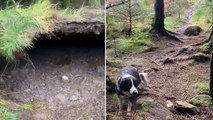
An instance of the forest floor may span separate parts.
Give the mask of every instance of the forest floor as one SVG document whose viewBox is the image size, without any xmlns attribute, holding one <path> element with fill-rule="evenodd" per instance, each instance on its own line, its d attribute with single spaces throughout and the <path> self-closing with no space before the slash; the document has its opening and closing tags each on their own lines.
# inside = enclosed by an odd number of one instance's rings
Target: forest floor
<svg viewBox="0 0 213 120">
<path fill-rule="evenodd" d="M 99 26 L 94 30 L 89 26 L 95 26 L 97 21 L 98 24 L 104 25 L 103 10 L 95 9 L 87 9 L 82 12 L 82 16 L 85 19 L 77 20 L 69 19 L 69 17 L 60 16 L 63 18 L 54 20 L 61 23 L 57 23 L 56 26 L 52 26 L 55 30 L 59 30 L 56 36 L 48 37 L 44 36 L 36 41 L 32 48 L 27 51 L 29 57 L 33 64 L 28 64 L 29 61 L 27 61 L 22 58 L 15 63 L 11 63 L 3 73 L 6 64 L 0 63 L 0 71 L 2 76 L 0 86 L 1 90 L 1 97 L 16 104 L 22 103 L 27 105 L 29 109 L 16 111 L 17 109 L 14 105 L 11 109 L 17 112 L 20 120 L 81 120 L 104 119 L 105 115 L 105 99 L 104 64 L 104 33 L 103 35 L 104 26 Z M 79 37 L 79 31 L 83 31 L 88 37 Z M 73 30 L 68 27 L 77 28 Z M 65 75 L 65 79 L 61 77 Z M 86 31 L 88 28 L 90 31 Z"/>
<path fill-rule="evenodd" d="M 191 45 L 204 40 L 208 38 L 209 32 L 204 31 L 197 36 L 188 36 L 182 35 L 183 31 L 186 26 L 190 25 L 190 22 L 188 22 L 183 25 L 181 24 L 178 30 L 179 35 L 176 36 L 185 43 L 180 43 L 164 37 L 160 37 L 156 40 L 155 45 L 156 48 L 151 51 L 138 54 L 133 54 L 129 55 L 125 54 L 120 54 L 119 57 L 124 63 L 126 65 L 133 65 L 137 67 L 140 71 L 144 71 L 148 72 L 148 77 L 150 81 L 145 91 L 141 91 L 141 95 L 139 97 L 137 101 L 137 106 L 132 116 L 125 116 L 127 115 L 119 116 L 117 115 L 118 109 L 118 104 L 116 94 L 108 92 L 107 95 L 107 119 L 110 120 L 171 120 L 212 120 L 213 116 L 213 107 L 199 107 L 201 111 L 199 114 L 189 115 L 191 114 L 181 114 L 181 113 L 172 111 L 171 109 L 167 107 L 167 102 L 170 101 L 174 102 L 178 100 L 189 102 L 195 96 L 203 92 L 208 92 L 208 86 L 210 70 L 210 65 L 209 61 L 203 62 L 197 62 L 192 59 L 186 59 L 200 52 L 200 46 L 191 46 Z M 107 66 L 107 75 L 109 79 L 116 80 L 120 69 L 112 66 Z M 194 86 L 201 83 L 205 83 L 205 87 L 201 90 Z M 142 104 L 143 101 L 148 101 L 151 106 Z M 179 54 L 178 54 L 183 48 L 187 48 L 187 50 Z M 191 15 L 193 13 L 186 13 L 186 15 Z M 173 62 L 164 62 L 168 60 Z M 191 12 L 191 9 L 186 11 Z M 190 18 L 190 16 L 185 17 Z M 192 9 L 193 7 L 189 8 Z"/>
</svg>

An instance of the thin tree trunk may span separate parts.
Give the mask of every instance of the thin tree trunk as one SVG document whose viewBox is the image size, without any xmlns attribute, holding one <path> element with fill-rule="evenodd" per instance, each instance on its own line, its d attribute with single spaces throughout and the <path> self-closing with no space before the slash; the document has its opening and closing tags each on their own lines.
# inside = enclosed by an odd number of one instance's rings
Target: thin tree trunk
<svg viewBox="0 0 213 120">
<path fill-rule="evenodd" d="M 213 97 L 213 53 L 212 56 L 210 67 L 210 81 L 209 85 L 210 87 L 210 91 L 209 92 L 211 97 Z"/>
<path fill-rule="evenodd" d="M 164 12 L 164 0 L 156 0 L 155 5 L 155 19 L 153 27 L 153 30 L 152 31 L 158 34 L 164 34 L 162 35 L 166 34 L 166 32 L 164 22 L 164 17 L 165 19 Z"/>
<path fill-rule="evenodd" d="M 131 36 L 132 32 L 132 18 L 131 5 L 131 0 L 129 0 L 129 33 Z"/>
</svg>

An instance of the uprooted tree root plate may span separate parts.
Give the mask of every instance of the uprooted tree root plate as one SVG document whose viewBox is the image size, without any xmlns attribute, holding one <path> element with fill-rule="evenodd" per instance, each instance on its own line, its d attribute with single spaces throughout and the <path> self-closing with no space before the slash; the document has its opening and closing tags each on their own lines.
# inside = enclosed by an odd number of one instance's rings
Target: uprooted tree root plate
<svg viewBox="0 0 213 120">
<path fill-rule="evenodd" d="M 100 119 L 104 119 L 104 108 L 105 104 L 104 81 L 104 24 L 101 22 L 73 22 L 65 20 L 58 22 L 53 26 L 53 31 L 54 35 L 45 33 L 45 34 L 40 33 L 34 42 L 34 47 L 25 52 L 28 52 L 29 58 L 33 64 L 25 64 L 28 62 L 21 59 L 12 64 L 9 64 L 3 76 L 4 83 L 1 84 L 1 88 L 7 91 L 6 97 L 16 102 L 20 102 L 29 103 L 33 105 L 42 104 L 43 107 L 35 109 L 35 111 L 26 112 L 26 111 L 20 113 L 22 120 L 39 119 L 55 119 L 59 120 L 82 119 L 89 119 L 93 118 Z M 2 73 L 5 64 L 1 66 L 0 70 Z"/>
</svg>

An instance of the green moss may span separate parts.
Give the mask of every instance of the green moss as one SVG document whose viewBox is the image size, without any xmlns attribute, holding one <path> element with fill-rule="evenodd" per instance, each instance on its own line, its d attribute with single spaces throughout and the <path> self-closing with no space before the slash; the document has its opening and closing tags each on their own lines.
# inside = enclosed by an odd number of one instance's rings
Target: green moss
<svg viewBox="0 0 213 120">
<path fill-rule="evenodd" d="M 190 103 L 194 104 L 192 105 L 201 106 L 209 106 L 213 105 L 213 100 L 210 96 L 206 95 L 198 95 L 194 97 L 190 100 Z"/>
<path fill-rule="evenodd" d="M 118 50 L 118 52 L 122 53 L 133 54 L 137 54 L 142 52 L 148 47 L 149 47 L 153 46 L 153 42 L 152 42 L 150 37 L 149 39 L 148 33 L 142 33 L 142 32 L 138 30 L 139 31 L 133 31 L 133 35 L 131 37 L 127 38 L 122 38 L 117 40 L 116 46 Z"/>
<path fill-rule="evenodd" d="M 200 48 L 203 52 L 207 51 L 211 51 L 210 48 L 211 50 L 210 42 L 206 43 L 200 46 Z"/>
<path fill-rule="evenodd" d="M 195 87 L 197 90 L 202 91 L 208 91 L 209 89 L 209 83 L 203 82 L 198 82 L 200 83 L 196 83 L 192 86 Z"/>
<path fill-rule="evenodd" d="M 122 60 L 118 59 L 107 58 L 106 63 L 108 66 L 120 68 L 121 67 L 125 64 L 124 63 Z"/>
<path fill-rule="evenodd" d="M 141 110 L 145 112 L 149 112 L 148 111 L 150 107 L 150 106 L 149 102 L 145 101 L 140 105 Z"/>
<path fill-rule="evenodd" d="M 141 98 L 138 100 L 137 101 L 138 104 L 140 109 L 145 112 L 148 112 L 150 108 L 155 106 L 156 104 L 153 99 L 148 97 L 143 97 L 145 98 Z"/>
<path fill-rule="evenodd" d="M 113 100 L 117 100 L 117 94 L 115 93 L 114 92 L 111 96 Z"/>
</svg>

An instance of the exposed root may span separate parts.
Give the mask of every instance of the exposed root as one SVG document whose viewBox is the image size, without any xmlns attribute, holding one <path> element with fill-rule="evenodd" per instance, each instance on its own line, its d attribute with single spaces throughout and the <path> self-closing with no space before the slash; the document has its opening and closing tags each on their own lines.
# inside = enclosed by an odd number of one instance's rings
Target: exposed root
<svg viewBox="0 0 213 120">
<path fill-rule="evenodd" d="M 207 39 L 201 42 L 196 43 L 189 46 L 197 46 L 202 45 L 209 42 L 209 39 Z"/>
<path fill-rule="evenodd" d="M 3 71 L 0 76 L 0 80 L 4 85 L 6 88 L 7 86 L 3 78 L 4 74 L 7 69 L 8 66 L 10 62 L 7 62 L 6 66 L 5 66 Z"/>
<path fill-rule="evenodd" d="M 173 56 L 176 57 L 187 51 L 189 48 L 189 46 L 185 47 L 184 47 L 180 49 L 176 55 Z"/>
<path fill-rule="evenodd" d="M 165 64 L 174 63 L 175 59 L 169 58 L 167 58 L 163 60 L 163 64 Z"/>
<path fill-rule="evenodd" d="M 149 52 L 154 51 L 160 47 L 149 47 L 149 48 L 143 51 L 144 52 Z"/>
<path fill-rule="evenodd" d="M 27 54 L 24 59 L 27 63 L 25 65 L 25 69 L 29 63 L 30 65 L 31 63 L 31 65 L 35 70 L 36 68 L 33 63 L 28 54 Z"/>
<path fill-rule="evenodd" d="M 176 35 L 178 34 L 176 33 L 165 30 L 163 31 L 157 31 L 159 30 L 152 29 L 150 32 L 153 37 L 158 36 L 163 36 L 168 38 L 169 39 L 182 43 L 184 43 L 184 42 L 175 36 Z M 172 35 L 173 33 L 174 35 Z"/>
<path fill-rule="evenodd" d="M 174 40 L 178 42 L 184 43 L 184 42 L 175 36 L 170 34 L 167 32 L 167 35 L 164 35 L 170 39 Z"/>
<path fill-rule="evenodd" d="M 4 68 L 3 72 L 1 73 L 0 78 L 3 78 L 5 72 L 10 62 L 7 62 L 6 66 Z"/>
<path fill-rule="evenodd" d="M 168 33 L 176 35 L 180 35 L 180 34 L 175 32 L 169 31 L 167 30 Z"/>
</svg>

